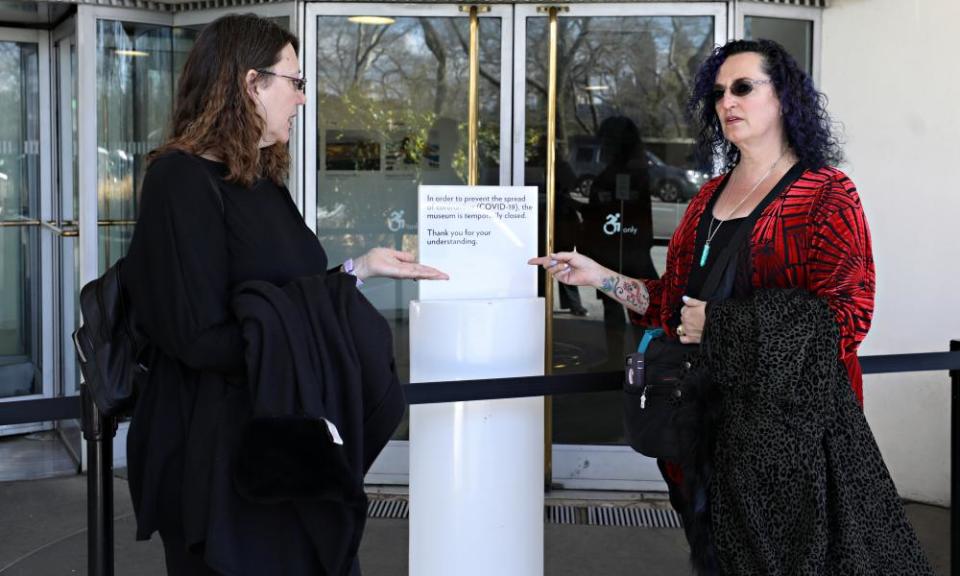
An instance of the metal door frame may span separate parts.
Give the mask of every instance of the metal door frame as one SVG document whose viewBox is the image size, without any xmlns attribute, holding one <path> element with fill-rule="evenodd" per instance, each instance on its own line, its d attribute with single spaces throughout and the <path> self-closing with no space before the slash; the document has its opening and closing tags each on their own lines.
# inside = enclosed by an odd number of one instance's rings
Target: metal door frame
<svg viewBox="0 0 960 576">
<path fill-rule="evenodd" d="M 820 86 L 820 59 L 822 40 L 822 8 L 805 6 L 794 6 L 778 4 L 768 4 L 749 2 L 731 2 L 731 10 L 733 14 L 731 19 L 732 29 L 732 38 L 740 39 L 744 38 L 744 20 L 746 16 L 753 16 L 786 20 L 797 20 L 808 21 L 813 24 L 813 32 L 811 60 L 811 75 L 815 85 Z"/>
<path fill-rule="evenodd" d="M 76 221 L 77 206 L 73 205 L 74 176 L 72 162 L 74 150 L 72 120 L 79 110 L 72 110 L 72 85 L 75 80 L 73 74 L 79 71 L 79 48 L 77 44 L 76 17 L 71 17 L 56 28 L 50 36 L 51 54 L 51 79 L 57 78 L 59 82 L 51 83 L 50 93 L 52 106 L 59 112 L 60 125 L 56 124 L 58 118 L 51 113 L 52 147 L 52 159 L 57 161 L 56 167 L 52 165 L 53 174 L 58 174 L 59 191 L 51 185 L 51 215 L 62 236 L 64 202 L 72 215 L 68 220 Z M 67 395 L 66 383 L 62 379 L 64 365 L 68 363 L 62 351 L 69 351 L 73 360 L 72 330 L 77 327 L 66 325 L 67 319 L 72 322 L 76 311 L 72 295 L 78 287 L 74 286 L 75 278 L 74 261 L 64 261 L 59 257 L 53 257 L 51 266 L 59 265 L 58 269 L 52 270 L 54 285 L 53 298 L 60 303 L 55 307 L 58 313 L 54 321 L 58 326 L 53 334 L 62 336 L 60 341 L 53 344 L 54 366 L 54 377 L 58 395 Z M 76 50 L 78 70 L 71 72 L 71 46 Z M 62 114 L 69 110 L 69 121 L 65 123 Z M 61 247 L 55 246 L 54 251 Z"/>
<path fill-rule="evenodd" d="M 77 44 L 76 18 L 73 14 L 50 33 L 51 165 L 51 230 L 56 235 L 48 267 L 53 295 L 52 366 L 48 369 L 52 373 L 55 397 L 79 395 L 79 380 L 73 346 L 72 333 L 76 328 L 74 319 L 77 312 L 73 295 L 80 289 L 76 284 L 79 263 L 74 261 L 73 254 L 64 252 L 64 237 L 78 237 L 75 228 L 78 207 L 74 204 L 73 190 L 77 183 L 73 171 L 74 142 L 73 123 L 78 112 L 72 106 L 79 65 L 79 48 Z M 64 445 L 77 463 L 81 463 L 83 450 L 80 438 L 80 419 L 53 423 Z M 76 69 L 72 68 L 71 48 L 73 48 L 77 65 Z"/>
</svg>

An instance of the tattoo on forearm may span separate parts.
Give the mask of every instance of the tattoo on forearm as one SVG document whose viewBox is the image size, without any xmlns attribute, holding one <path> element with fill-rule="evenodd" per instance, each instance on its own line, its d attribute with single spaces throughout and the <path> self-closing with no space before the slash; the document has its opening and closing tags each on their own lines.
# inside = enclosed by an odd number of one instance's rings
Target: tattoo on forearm
<svg viewBox="0 0 960 576">
<path fill-rule="evenodd" d="M 643 282 L 622 276 L 616 275 L 603 279 L 600 289 L 629 307 L 639 313 L 645 313 L 649 305 L 649 294 Z"/>
</svg>

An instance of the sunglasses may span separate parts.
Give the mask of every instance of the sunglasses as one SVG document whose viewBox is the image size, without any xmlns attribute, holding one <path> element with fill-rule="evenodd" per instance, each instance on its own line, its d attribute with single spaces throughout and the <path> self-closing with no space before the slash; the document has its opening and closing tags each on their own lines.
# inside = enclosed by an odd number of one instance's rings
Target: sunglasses
<svg viewBox="0 0 960 576">
<path fill-rule="evenodd" d="M 257 73 L 279 77 L 281 77 L 290 80 L 295 89 L 301 92 L 305 92 L 307 82 L 305 78 L 303 78 L 276 73 L 269 70 L 262 69 L 258 69 Z"/>
<path fill-rule="evenodd" d="M 772 79 L 753 79 L 741 78 L 734 81 L 729 88 L 731 95 L 738 97 L 744 97 L 749 94 L 758 86 L 771 83 Z M 712 98 L 714 102 L 720 101 L 724 96 L 726 92 L 726 88 L 718 85 L 712 89 Z"/>
</svg>

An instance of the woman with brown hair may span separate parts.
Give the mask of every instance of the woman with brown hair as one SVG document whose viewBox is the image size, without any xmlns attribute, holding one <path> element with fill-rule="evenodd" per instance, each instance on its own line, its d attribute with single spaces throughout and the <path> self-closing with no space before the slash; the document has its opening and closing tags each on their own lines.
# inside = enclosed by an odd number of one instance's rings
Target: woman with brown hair
<svg viewBox="0 0 960 576">
<path fill-rule="evenodd" d="M 326 499 L 304 502 L 281 498 L 274 502 L 254 501 L 239 494 L 235 469 L 245 428 L 255 410 L 248 385 L 251 357 L 247 327 L 236 319 L 236 287 L 255 282 L 282 287 L 304 277 L 322 277 L 356 292 L 354 285 L 372 276 L 418 279 L 444 279 L 444 273 L 417 263 L 411 254 L 379 247 L 332 270 L 317 237 L 307 228 L 284 183 L 289 161 L 287 142 L 296 116 L 307 97 L 297 58 L 298 38 L 268 20 L 252 15 L 230 15 L 213 22 L 202 31 L 188 57 L 180 80 L 170 138 L 152 154 L 142 187 L 139 218 L 124 269 L 124 278 L 136 321 L 155 347 L 148 379 L 142 387 L 128 435 L 129 480 L 140 540 L 161 532 L 169 574 L 360 574 L 356 557 L 365 514 Z M 335 408 L 364 421 L 354 427 L 367 433 L 365 437 L 346 438 L 352 464 L 364 473 L 392 432 L 404 406 L 393 374 L 394 401 L 387 416 L 374 414 L 381 407 Z M 343 349 L 362 349 L 364 337 L 387 341 L 386 362 L 390 362 L 389 328 L 374 311 L 375 318 L 344 343 Z M 379 418 L 379 430 L 365 430 L 369 418 Z M 361 296 L 353 293 L 350 300 L 373 310 Z M 362 501 L 362 473 L 358 470 L 359 497 Z"/>
</svg>

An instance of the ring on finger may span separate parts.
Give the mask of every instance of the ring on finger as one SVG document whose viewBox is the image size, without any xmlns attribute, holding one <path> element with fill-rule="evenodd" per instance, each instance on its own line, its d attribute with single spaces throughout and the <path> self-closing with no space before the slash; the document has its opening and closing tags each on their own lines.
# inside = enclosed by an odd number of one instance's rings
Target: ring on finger
<svg viewBox="0 0 960 576">
<path fill-rule="evenodd" d="M 682 338 L 685 334 L 684 326 L 681 324 L 677 326 L 676 330 L 676 334 Z"/>
</svg>

